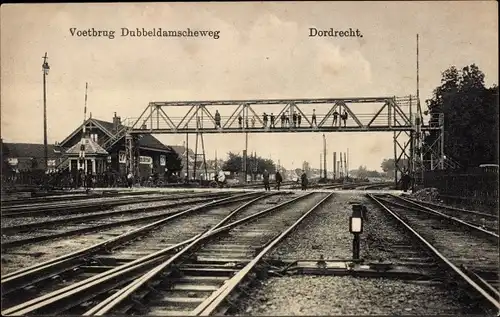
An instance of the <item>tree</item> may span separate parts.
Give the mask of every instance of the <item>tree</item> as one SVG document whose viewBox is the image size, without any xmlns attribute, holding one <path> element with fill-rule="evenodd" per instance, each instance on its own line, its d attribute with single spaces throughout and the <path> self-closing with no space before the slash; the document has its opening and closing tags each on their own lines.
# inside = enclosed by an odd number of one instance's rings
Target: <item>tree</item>
<svg viewBox="0 0 500 317">
<path fill-rule="evenodd" d="M 269 173 L 275 173 L 276 170 L 274 161 L 270 159 L 265 159 L 260 157 L 256 157 L 248 156 L 246 164 L 247 170 L 249 174 L 255 171 L 259 174 L 263 173 L 266 168 Z M 241 155 L 230 152 L 228 154 L 228 160 L 224 163 L 223 168 L 224 170 L 232 172 L 243 172 L 243 159 Z"/>
<path fill-rule="evenodd" d="M 498 164 L 498 140 L 497 136 L 498 130 L 498 86 L 488 88 L 484 87 L 484 75 L 475 64 L 461 68 L 460 72 L 453 66 L 442 73 L 441 85 L 434 90 L 432 99 L 427 100 L 431 122 L 437 121 L 440 113 L 444 113 L 444 138 L 445 142 L 444 147 L 445 154 L 457 161 L 463 166 L 477 166 L 484 163 Z M 429 146 L 436 140 L 438 134 L 434 131 L 423 142 Z"/>
<path fill-rule="evenodd" d="M 228 155 L 228 160 L 224 163 L 223 168 L 223 170 L 233 172 L 240 172 L 242 169 L 242 157 L 238 155 L 231 152 L 229 152 Z"/>
<path fill-rule="evenodd" d="M 393 177 L 396 168 L 395 161 L 395 160 L 391 158 L 389 159 L 384 159 L 381 164 L 382 171 L 386 173 L 388 177 Z M 409 163 L 407 159 L 400 159 L 398 165 L 399 169 L 404 170 L 406 166 L 407 168 Z"/>
<path fill-rule="evenodd" d="M 351 175 L 356 178 L 363 179 L 365 179 L 369 177 L 374 177 L 374 178 L 383 176 L 378 171 L 374 170 L 367 170 L 366 166 L 359 166 L 359 168 L 354 170 L 349 171 L 349 175 Z"/>
<path fill-rule="evenodd" d="M 368 175 L 366 166 L 359 166 L 358 170 L 357 171 L 357 177 L 362 179 L 366 179 Z"/>
</svg>

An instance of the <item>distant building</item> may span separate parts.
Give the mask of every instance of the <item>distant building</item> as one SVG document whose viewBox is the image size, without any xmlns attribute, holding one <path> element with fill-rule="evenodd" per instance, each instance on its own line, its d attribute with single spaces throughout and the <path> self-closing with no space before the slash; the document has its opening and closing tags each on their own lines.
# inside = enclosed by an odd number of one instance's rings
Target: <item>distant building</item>
<svg viewBox="0 0 500 317">
<path fill-rule="evenodd" d="M 6 160 L 11 169 L 18 172 L 25 171 L 44 170 L 45 168 L 44 144 L 24 143 L 2 143 L 2 156 L 6 155 Z M 48 166 L 49 170 L 55 170 L 56 166 L 62 161 L 62 154 L 59 148 L 55 145 L 50 144 L 48 147 L 47 158 L 48 156 Z"/>
</svg>

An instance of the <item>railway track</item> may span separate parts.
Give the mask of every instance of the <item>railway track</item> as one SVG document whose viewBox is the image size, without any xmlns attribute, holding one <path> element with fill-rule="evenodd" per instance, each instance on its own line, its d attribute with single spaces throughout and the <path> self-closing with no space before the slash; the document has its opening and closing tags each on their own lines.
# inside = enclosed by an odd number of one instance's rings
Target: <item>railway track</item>
<svg viewBox="0 0 500 317">
<path fill-rule="evenodd" d="M 361 182 L 363 183 L 356 183 L 334 184 L 326 184 L 322 186 L 320 186 L 320 188 L 325 189 L 337 189 L 350 190 L 354 189 L 365 190 L 379 188 L 389 187 L 393 185 L 392 183 L 383 182 L 379 183 Z"/>
<path fill-rule="evenodd" d="M 120 192 L 116 189 L 110 189 L 108 190 L 91 191 L 88 193 L 84 192 L 76 193 L 69 191 L 68 190 L 65 194 L 61 194 L 44 197 L 32 197 L 20 199 L 10 199 L 2 200 L 2 206 L 6 207 L 9 206 L 23 205 L 43 203 L 51 203 L 71 200 L 72 201 L 90 199 L 109 197 L 113 197 L 134 196 L 148 194 L 157 194 L 161 193 L 160 191 L 154 192 L 134 191 Z M 187 189 L 185 193 L 191 193 Z"/>
<path fill-rule="evenodd" d="M 246 205 L 249 200 L 253 202 L 265 196 L 252 194 L 244 194 L 233 197 L 222 199 L 199 206 L 171 215 L 160 220 L 119 236 L 65 256 L 59 257 L 38 265 L 20 270 L 3 276 L 1 281 L 2 291 L 2 307 L 8 307 L 14 305 L 20 301 L 27 300 L 53 291 L 64 286 L 77 284 L 79 280 L 90 278 L 97 274 L 111 270 L 116 267 L 147 255 L 152 254 L 163 248 L 176 244 L 201 232 L 208 226 L 224 217 L 229 212 L 228 207 L 242 204 Z"/>
<path fill-rule="evenodd" d="M 10 226 L 4 226 L 10 222 L 14 219 L 3 219 L 2 230 L 2 241 L 1 246 L 2 250 L 6 250 L 15 247 L 37 242 L 45 241 L 70 236 L 133 224 L 157 220 L 176 212 L 181 208 L 187 205 L 204 203 L 209 199 L 215 199 L 219 197 L 227 197 L 227 194 L 212 195 L 204 195 L 194 196 L 196 198 L 185 197 L 184 199 L 178 198 L 179 201 L 147 206 L 139 206 L 125 209 L 106 212 L 96 212 L 72 217 L 58 216 L 59 217 L 49 216 L 43 217 L 41 221 L 27 222 L 17 218 L 15 219 L 18 224 L 14 224 Z"/>
<path fill-rule="evenodd" d="M 498 233 L 498 215 L 482 212 L 458 208 L 455 207 L 432 203 L 406 197 L 405 196 L 405 200 L 412 203 L 413 205 L 421 208 L 426 207 L 433 209 L 438 210 L 443 213 L 448 215 L 476 225 L 484 228 L 490 231 Z"/>
<path fill-rule="evenodd" d="M 58 214 L 65 214 L 85 212 L 90 212 L 98 210 L 105 210 L 113 207 L 135 203 L 149 202 L 196 197 L 211 196 L 206 194 L 195 194 L 187 196 L 180 194 L 176 194 L 168 196 L 164 194 L 155 196 L 147 195 L 140 197 L 133 196 L 129 197 L 123 197 L 101 198 L 93 199 L 89 201 L 64 201 L 52 203 L 23 204 L 5 207 L 2 206 L 2 218 L 24 217 L 31 216 L 38 216 Z M 215 197 L 224 193 L 214 193 Z"/>
<path fill-rule="evenodd" d="M 444 268 L 449 277 L 453 280 L 467 292 L 474 302 L 482 303 L 490 309 L 498 311 L 500 307 L 499 279 L 498 270 L 499 261 L 498 256 L 498 234 L 462 220 L 424 206 L 420 206 L 409 200 L 392 195 L 377 195 L 367 194 L 378 206 L 391 215 L 434 260 L 440 268 Z M 481 250 L 479 256 L 477 250 Z"/>
<path fill-rule="evenodd" d="M 166 315 L 197 314 L 203 315 L 222 307 L 228 297 L 236 294 L 237 285 L 241 286 L 254 276 L 254 271 L 264 255 L 303 219 L 331 195 L 322 193 L 308 193 L 259 211 L 236 210 L 205 232 L 179 243 L 175 252 L 166 255 L 158 262 L 150 266 L 153 255 L 128 263 L 129 267 L 116 268 L 115 277 L 110 273 L 103 276 L 93 284 L 88 281 L 78 286 L 74 285 L 59 293 L 3 310 L 3 315 L 44 314 L 73 314 L 100 315 L 106 313 L 124 313 L 145 312 L 149 315 L 156 314 Z M 133 270 L 139 266 L 148 269 L 134 275 Z M 167 250 L 158 251 L 166 254 Z M 293 208 L 286 207 L 293 204 Z M 172 252 L 174 247 L 169 247 Z"/>
</svg>

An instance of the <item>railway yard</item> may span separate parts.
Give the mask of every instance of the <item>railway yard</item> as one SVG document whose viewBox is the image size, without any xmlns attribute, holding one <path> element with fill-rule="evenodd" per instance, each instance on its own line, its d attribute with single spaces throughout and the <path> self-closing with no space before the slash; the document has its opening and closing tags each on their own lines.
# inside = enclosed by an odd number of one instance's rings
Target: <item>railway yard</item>
<svg viewBox="0 0 500 317">
<path fill-rule="evenodd" d="M 473 210 L 417 199 L 414 195 L 391 189 L 388 183 L 317 186 L 301 192 L 294 183 L 285 183 L 282 190 L 263 191 L 259 185 L 227 189 L 172 188 L 95 189 L 90 192 L 71 191 L 35 198 L 9 199 L 2 197 L 2 264 L 1 268 L 2 300 L 2 315 L 102 315 L 107 314 L 173 316 L 192 315 L 394 315 L 496 315 L 499 310 L 498 253 L 498 214 L 483 210 Z"/>
</svg>

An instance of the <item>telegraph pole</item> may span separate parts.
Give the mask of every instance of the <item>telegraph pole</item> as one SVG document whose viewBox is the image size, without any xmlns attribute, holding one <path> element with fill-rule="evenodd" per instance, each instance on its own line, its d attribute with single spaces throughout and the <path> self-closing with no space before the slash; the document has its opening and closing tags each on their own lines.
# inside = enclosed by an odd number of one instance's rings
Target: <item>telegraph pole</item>
<svg viewBox="0 0 500 317">
<path fill-rule="evenodd" d="M 333 152 L 333 179 L 335 180 L 337 177 L 337 165 L 336 152 Z"/>
<path fill-rule="evenodd" d="M 344 153 L 344 165 L 345 175 L 347 179 L 348 177 L 348 171 L 346 159 L 347 156 L 345 152 Z"/>
<path fill-rule="evenodd" d="M 247 182 L 247 177 L 248 173 L 247 168 L 247 159 L 248 141 L 248 132 L 246 132 L 245 135 L 245 150 L 243 153 L 243 159 L 245 183 Z"/>
<path fill-rule="evenodd" d="M 326 141 L 325 134 L 323 134 L 323 166 L 323 171 L 325 181 L 327 177 L 326 157 Z"/>
<path fill-rule="evenodd" d="M 44 61 L 42 65 L 43 75 L 43 101 L 44 123 L 44 150 L 45 170 L 47 173 L 48 169 L 48 150 L 47 129 L 47 112 L 46 107 L 47 109 L 46 102 L 46 76 L 48 75 L 50 67 L 49 66 L 47 60 L 47 54 L 46 52 L 44 58 L 43 56 Z"/>
<path fill-rule="evenodd" d="M 343 163 L 342 156 L 342 152 L 340 152 L 340 167 L 339 169 L 341 178 L 342 177 L 344 177 L 344 172 Z"/>
<path fill-rule="evenodd" d="M 349 177 L 349 148 L 347 148 L 346 161 L 346 167 L 347 177 Z"/>
<path fill-rule="evenodd" d="M 321 179 L 322 169 L 322 162 L 323 160 L 321 152 L 320 155 L 320 162 L 319 175 Z"/>
</svg>

